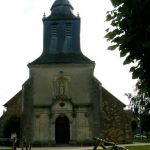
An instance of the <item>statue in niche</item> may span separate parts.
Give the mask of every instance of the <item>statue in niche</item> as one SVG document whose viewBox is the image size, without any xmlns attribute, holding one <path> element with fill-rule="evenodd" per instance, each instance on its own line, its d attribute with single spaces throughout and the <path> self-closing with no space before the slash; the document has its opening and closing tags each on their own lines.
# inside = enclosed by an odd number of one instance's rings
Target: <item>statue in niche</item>
<svg viewBox="0 0 150 150">
<path fill-rule="evenodd" d="M 60 95 L 64 96 L 65 94 L 65 89 L 66 79 L 63 77 L 61 77 L 57 79 L 58 89 L 58 95 Z"/>
<path fill-rule="evenodd" d="M 56 97 L 58 97 L 63 98 L 68 97 L 68 81 L 66 77 L 65 78 L 62 71 L 60 71 L 60 73 L 59 77 L 55 80 L 56 90 Z"/>
</svg>

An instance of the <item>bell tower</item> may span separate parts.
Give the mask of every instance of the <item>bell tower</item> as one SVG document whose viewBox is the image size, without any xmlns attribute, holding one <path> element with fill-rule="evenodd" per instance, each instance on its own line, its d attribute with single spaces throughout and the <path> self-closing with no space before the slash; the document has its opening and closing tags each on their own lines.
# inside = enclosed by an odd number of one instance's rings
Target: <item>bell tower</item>
<svg viewBox="0 0 150 150">
<path fill-rule="evenodd" d="M 43 18 L 44 30 L 44 39 L 43 43 L 44 43 L 43 49 L 44 49 L 43 53 L 46 54 L 70 54 L 72 53 L 79 54 L 81 53 L 80 48 L 80 18 L 73 15 L 73 8 L 69 2 L 68 1 L 56 0 L 52 6 L 51 8 L 51 12 L 50 16 L 46 17 Z"/>
<path fill-rule="evenodd" d="M 51 9 L 51 13 L 47 18 L 44 14 L 43 21 L 44 30 L 43 33 L 43 51 L 41 56 L 37 59 L 30 64 L 44 64 L 65 63 L 93 63 L 93 62 L 82 54 L 80 47 L 80 17 L 73 14 L 73 8 L 71 4 L 70 4 L 68 0 L 56 0 L 52 6 Z"/>
</svg>

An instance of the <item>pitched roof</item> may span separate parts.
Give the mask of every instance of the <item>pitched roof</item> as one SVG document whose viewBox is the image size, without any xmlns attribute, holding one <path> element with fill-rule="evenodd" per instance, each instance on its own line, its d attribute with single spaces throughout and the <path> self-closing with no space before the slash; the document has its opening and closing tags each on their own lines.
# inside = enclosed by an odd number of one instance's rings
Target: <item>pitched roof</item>
<svg viewBox="0 0 150 150">
<path fill-rule="evenodd" d="M 102 88 L 102 92 L 104 99 L 108 99 L 106 100 L 111 99 L 112 102 L 117 102 L 119 106 L 120 105 L 123 107 L 127 106 L 117 98 L 107 90 L 103 87 Z"/>
<path fill-rule="evenodd" d="M 13 106 L 11 105 L 15 104 L 19 97 L 21 97 L 22 91 L 21 89 L 17 94 L 13 96 L 10 100 L 6 102 L 3 106 L 8 107 L 9 106 Z"/>
</svg>

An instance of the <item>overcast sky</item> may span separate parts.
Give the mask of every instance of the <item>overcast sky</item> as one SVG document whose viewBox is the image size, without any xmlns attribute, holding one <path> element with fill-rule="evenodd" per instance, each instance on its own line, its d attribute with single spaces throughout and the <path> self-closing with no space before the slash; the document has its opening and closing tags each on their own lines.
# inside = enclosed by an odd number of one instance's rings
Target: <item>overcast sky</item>
<svg viewBox="0 0 150 150">
<path fill-rule="evenodd" d="M 4 104 L 12 97 L 22 88 L 22 84 L 28 79 L 29 75 L 29 70 L 27 64 L 35 59 L 42 53 L 43 47 L 43 28 L 42 19 L 44 11 L 48 16 L 50 13 L 50 8 L 54 0 L 0 0 L 0 67 L 1 71 L 0 82 L 0 116 L 2 113 L 3 109 L 2 105 Z M 120 59 L 118 51 L 111 52 L 107 50 L 109 43 L 104 39 L 105 31 L 109 25 L 105 21 L 106 11 L 113 9 L 110 0 L 70 0 L 70 1 L 74 8 L 74 12 L 76 15 L 78 11 L 81 18 L 81 49 L 84 54 L 92 60 L 96 62 L 95 72 L 94 73 L 95 75 L 106 89 L 126 104 L 128 104 L 128 100 L 124 95 L 124 93 L 133 92 L 134 88 L 134 82 L 131 78 L 131 74 L 129 72 L 129 66 L 122 66 L 123 59 Z"/>
</svg>

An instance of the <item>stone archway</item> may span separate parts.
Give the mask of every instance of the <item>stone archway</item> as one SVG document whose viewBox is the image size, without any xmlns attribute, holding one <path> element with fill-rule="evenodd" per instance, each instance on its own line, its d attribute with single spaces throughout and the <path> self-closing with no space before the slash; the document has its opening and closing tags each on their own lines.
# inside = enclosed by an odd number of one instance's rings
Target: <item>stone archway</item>
<svg viewBox="0 0 150 150">
<path fill-rule="evenodd" d="M 69 119 L 65 116 L 58 116 L 55 122 L 55 136 L 56 144 L 69 144 L 70 138 L 70 124 Z"/>
</svg>

